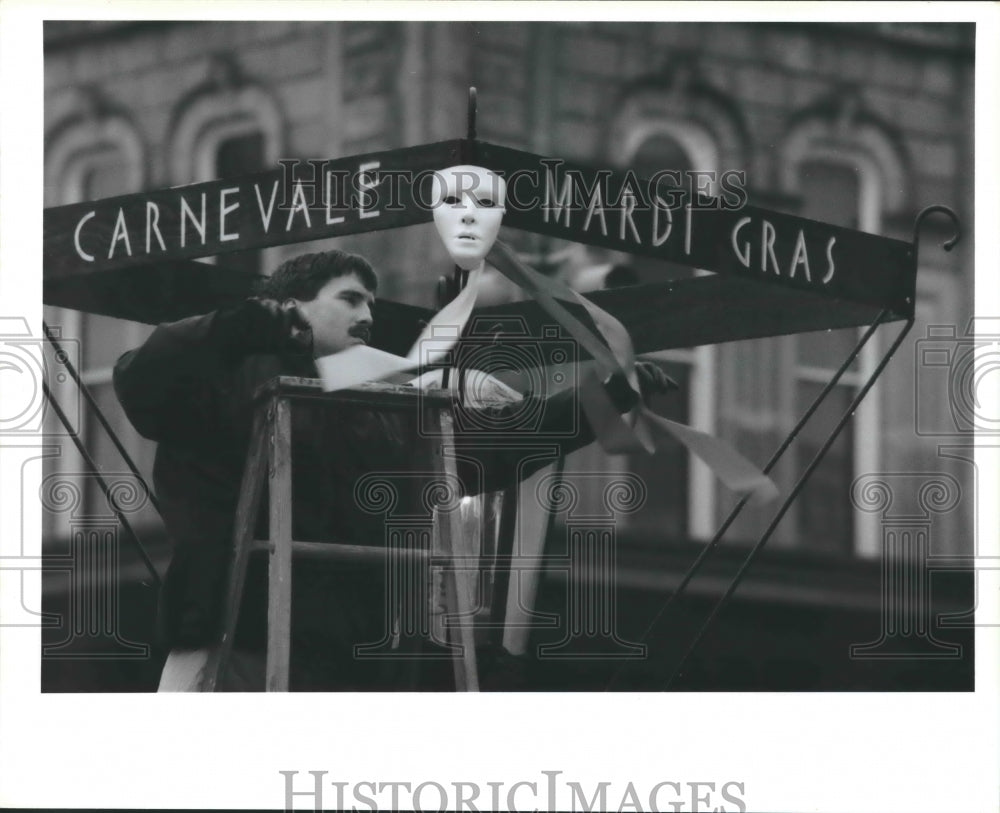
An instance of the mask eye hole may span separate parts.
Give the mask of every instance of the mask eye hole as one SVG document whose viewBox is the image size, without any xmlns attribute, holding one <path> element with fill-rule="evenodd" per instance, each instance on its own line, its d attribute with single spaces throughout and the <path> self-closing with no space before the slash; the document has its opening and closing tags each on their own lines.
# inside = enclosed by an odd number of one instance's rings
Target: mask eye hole
<svg viewBox="0 0 1000 813">
<path fill-rule="evenodd" d="M 442 203 L 453 206 L 459 204 L 459 200 L 457 196 L 449 195 L 444 197 Z"/>
</svg>

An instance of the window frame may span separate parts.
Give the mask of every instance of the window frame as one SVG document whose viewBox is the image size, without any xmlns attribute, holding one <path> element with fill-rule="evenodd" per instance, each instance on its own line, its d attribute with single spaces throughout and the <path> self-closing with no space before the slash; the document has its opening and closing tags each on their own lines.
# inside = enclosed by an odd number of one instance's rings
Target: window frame
<svg viewBox="0 0 1000 813">
<path fill-rule="evenodd" d="M 652 138 L 663 136 L 671 138 L 686 155 L 690 166 L 702 171 L 715 173 L 709 186 L 709 195 L 715 195 L 717 191 L 716 179 L 721 167 L 720 149 L 713 134 L 697 122 L 680 118 L 657 117 L 633 122 L 622 134 L 621 145 L 611 159 L 622 169 L 627 169 L 643 144 Z M 717 429 L 718 361 L 717 348 L 711 344 L 683 350 L 656 351 L 644 354 L 645 358 L 688 364 L 690 387 L 688 412 L 692 428 L 714 435 Z M 698 458 L 691 456 L 688 474 L 687 537 L 708 542 L 717 529 L 717 485 L 712 470 Z M 696 267 L 693 274 L 700 276 L 711 273 Z"/>
<path fill-rule="evenodd" d="M 136 127 L 119 115 L 109 115 L 99 118 L 84 114 L 70 118 L 69 122 L 54 129 L 55 135 L 46 148 L 45 173 L 46 206 L 76 204 L 88 199 L 85 186 L 88 172 L 105 165 L 109 155 L 118 155 L 124 177 L 123 192 L 137 192 L 144 187 L 146 166 L 144 145 Z M 80 341 L 79 375 L 82 382 L 88 389 L 112 385 L 112 367 L 88 368 L 85 336 L 91 315 L 72 309 L 46 306 L 49 315 L 60 328 L 63 338 Z M 66 439 L 60 446 L 60 453 L 51 463 L 49 476 L 69 476 L 85 472 L 84 456 Z M 71 533 L 71 515 L 64 512 L 50 515 L 44 531 L 47 538 L 63 539 Z M 53 395 L 61 404 L 77 396 L 77 384 L 68 378 L 53 382 Z M 123 322 L 125 347 L 139 344 L 143 326 L 133 322 Z M 82 413 L 78 436 L 86 449 L 90 443 L 90 419 L 92 411 L 89 407 Z M 126 424 L 120 438 L 126 448 L 130 447 L 129 436 L 139 437 L 131 425 Z M 91 494 L 82 493 L 80 509 L 86 512 L 91 504 Z M 53 414 L 46 419 L 55 420 Z"/>
<path fill-rule="evenodd" d="M 817 162 L 848 167 L 857 171 L 858 185 L 857 206 L 857 229 L 876 234 L 881 231 L 885 214 L 900 210 L 905 199 L 906 175 L 903 162 L 888 139 L 871 124 L 855 125 L 841 118 L 836 121 L 815 119 L 804 122 L 786 139 L 780 177 L 783 194 L 800 198 L 804 165 Z M 854 415 L 853 458 L 853 476 L 879 471 L 883 457 L 882 416 L 882 385 L 876 381 Z M 877 515 L 868 512 L 854 511 L 852 553 L 863 558 L 876 558 L 881 552 L 881 533 Z M 882 355 L 882 343 L 877 332 L 859 354 L 857 371 L 846 371 L 838 386 L 851 386 L 854 394 L 873 373 Z M 798 363 L 796 337 L 789 337 L 790 356 L 795 371 L 789 383 L 794 389 L 800 381 L 815 380 L 816 371 Z M 855 334 L 860 339 L 865 329 L 860 327 Z M 794 510 L 789 518 L 796 523 Z M 798 527 L 791 532 L 798 537 Z M 832 375 L 831 369 L 824 382 Z"/>
<path fill-rule="evenodd" d="M 184 101 L 170 140 L 170 172 L 173 183 L 178 185 L 216 180 L 215 166 L 219 147 L 228 139 L 260 132 L 263 137 L 264 165 L 276 167 L 285 147 L 285 119 L 275 99 L 261 88 L 254 85 L 247 85 L 236 90 L 215 88 L 198 93 Z M 282 255 L 282 247 L 261 248 L 261 268 L 265 270 L 276 266 Z M 215 263 L 215 257 L 206 257 L 201 262 Z"/>
</svg>

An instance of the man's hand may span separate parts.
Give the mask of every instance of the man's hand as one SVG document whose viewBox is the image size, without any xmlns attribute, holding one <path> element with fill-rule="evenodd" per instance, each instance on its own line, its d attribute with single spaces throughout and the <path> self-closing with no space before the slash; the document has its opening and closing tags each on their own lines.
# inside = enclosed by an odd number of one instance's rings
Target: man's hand
<svg viewBox="0 0 1000 813">
<path fill-rule="evenodd" d="M 660 394 L 679 389 L 677 382 L 665 373 L 655 363 L 647 361 L 636 361 L 635 368 L 639 382 L 641 393 L 644 401 L 648 401 L 653 395 Z"/>
<path fill-rule="evenodd" d="M 281 303 L 273 299 L 251 298 L 234 308 L 218 312 L 214 331 L 224 348 L 235 354 L 298 352 L 311 350 L 312 344 L 312 332 L 308 321 L 292 302 Z"/>
</svg>

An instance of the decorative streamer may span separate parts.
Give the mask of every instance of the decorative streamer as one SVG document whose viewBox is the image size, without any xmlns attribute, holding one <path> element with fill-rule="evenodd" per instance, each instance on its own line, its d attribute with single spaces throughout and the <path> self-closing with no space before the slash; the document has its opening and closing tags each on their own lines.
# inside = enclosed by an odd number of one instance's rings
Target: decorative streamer
<svg viewBox="0 0 1000 813">
<path fill-rule="evenodd" d="M 643 450 L 651 454 L 666 437 L 679 442 L 708 466 L 726 486 L 738 493 L 751 493 L 760 500 L 772 500 L 779 492 L 773 481 L 751 462 L 723 441 L 713 436 L 655 414 L 642 401 L 630 415 L 631 422 L 619 414 L 599 381 L 608 381 L 604 374 L 607 369 L 624 374 L 635 391 L 639 392 L 633 345 L 628 333 L 620 321 L 564 284 L 524 266 L 510 248 L 498 240 L 488 259 L 498 270 L 533 296 L 544 309 L 594 356 L 600 379 L 592 372 L 581 376 L 581 404 L 602 447 L 609 455 Z M 607 345 L 598 342 L 592 333 L 557 302 L 555 298 L 576 301 L 586 309 Z M 596 344 L 601 348 L 596 354 L 591 348 Z"/>
<path fill-rule="evenodd" d="M 398 356 L 364 345 L 358 345 L 343 351 L 317 359 L 316 364 L 326 391 L 343 389 L 439 363 L 457 343 L 475 305 L 482 274 L 482 268 L 471 271 L 467 284 L 457 297 L 432 318 L 411 348 L 406 357 Z M 433 370 L 414 382 L 425 388 L 440 381 L 441 370 Z"/>
<path fill-rule="evenodd" d="M 611 455 L 642 450 L 651 454 L 668 438 L 681 444 L 705 462 L 727 487 L 738 493 L 751 493 L 764 501 L 778 495 L 778 488 L 762 471 L 725 442 L 713 436 L 653 413 L 642 401 L 627 417 L 620 414 L 602 385 L 616 374 L 623 375 L 638 394 L 639 389 L 634 350 L 629 334 L 619 320 L 562 283 L 545 276 L 521 263 L 512 249 L 498 240 L 489 256 L 490 263 L 532 297 L 592 356 L 593 362 L 580 377 L 580 395 L 582 407 L 601 446 Z M 458 341 L 473 311 L 482 274 L 482 268 L 471 271 L 467 285 L 454 300 L 433 317 L 404 359 L 363 345 L 316 361 L 326 390 L 340 389 L 441 362 Z M 576 302 L 587 311 L 603 341 L 562 305 L 559 299 Z M 424 387 L 433 386 L 440 376 L 439 370 L 422 375 L 412 383 Z"/>
<path fill-rule="evenodd" d="M 464 328 L 474 309 L 483 272 L 483 266 L 470 271 L 467 283 L 457 296 L 431 319 L 409 351 L 406 358 L 415 364 L 423 366 L 440 362 L 458 341 Z"/>
</svg>

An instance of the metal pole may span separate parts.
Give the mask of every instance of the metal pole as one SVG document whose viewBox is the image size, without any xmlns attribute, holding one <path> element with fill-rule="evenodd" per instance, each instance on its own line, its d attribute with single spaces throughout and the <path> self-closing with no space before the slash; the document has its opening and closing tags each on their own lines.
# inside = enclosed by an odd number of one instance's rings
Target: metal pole
<svg viewBox="0 0 1000 813">
<path fill-rule="evenodd" d="M 43 379 L 42 383 L 44 395 L 48 399 L 61 423 L 66 427 L 77 449 L 85 461 L 90 471 L 95 475 L 109 505 L 122 525 L 126 530 L 150 573 L 157 587 L 161 585 L 162 581 L 151 559 L 142 545 L 135 532 L 110 494 L 110 489 L 106 480 L 84 445 L 74 431 L 67 417 L 52 395 L 47 384 Z"/>
<path fill-rule="evenodd" d="M 470 86 L 468 97 L 467 120 L 467 138 L 471 141 L 477 138 L 476 124 L 477 110 L 477 90 L 474 86 Z"/>
<path fill-rule="evenodd" d="M 767 542 L 793 502 L 806 484 L 809 478 L 839 435 L 913 326 L 913 319 L 910 319 L 853 400 L 813 459 L 798 480 L 764 533 L 753 547 L 728 588 L 719 600 L 691 643 L 664 687 L 666 691 L 670 688 L 674 680 L 681 675 L 683 667 L 736 589 L 759 552 Z"/>
<path fill-rule="evenodd" d="M 158 501 L 129 454 L 108 422 L 103 413 L 86 386 L 68 356 L 62 349 L 48 325 L 43 320 L 43 330 L 47 339 L 57 353 L 63 357 L 63 363 L 67 370 L 110 439 L 132 473 L 142 482 L 145 487 L 151 503 L 162 519 L 162 514 Z M 54 402 L 50 395 L 49 401 Z"/>
<path fill-rule="evenodd" d="M 769 473 L 778 462 L 792 443 L 845 373 L 875 332 L 889 314 L 889 310 L 883 309 L 868 328 L 855 347 L 796 424 L 762 469 L 765 474 Z M 733 508 L 713 537 L 702 550 L 682 578 L 678 586 L 657 612 L 639 639 L 639 643 L 644 643 L 655 627 L 675 602 L 719 543 L 726 532 L 752 497 L 745 495 Z M 605 691 L 611 690 L 628 667 L 629 663 L 623 663 L 615 672 L 605 687 Z"/>
</svg>

